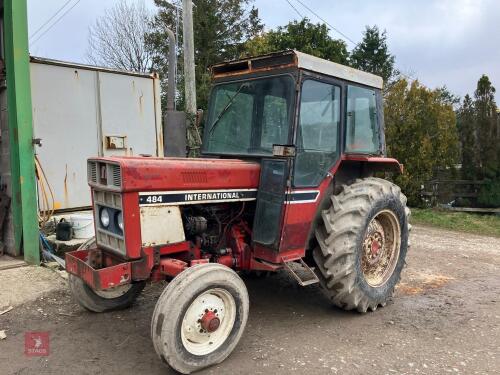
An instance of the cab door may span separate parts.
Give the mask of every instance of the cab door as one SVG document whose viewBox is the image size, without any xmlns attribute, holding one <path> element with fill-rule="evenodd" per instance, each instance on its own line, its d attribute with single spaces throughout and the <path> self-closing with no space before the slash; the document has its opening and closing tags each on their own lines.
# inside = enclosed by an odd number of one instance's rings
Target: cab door
<svg viewBox="0 0 500 375">
<path fill-rule="evenodd" d="M 282 233 L 288 188 L 290 184 L 290 170 L 292 163 L 291 158 L 277 157 L 261 159 L 260 183 L 258 193 L 252 234 L 253 242 L 278 252 Z M 257 98 L 257 104 L 262 110 L 257 118 L 260 127 L 254 127 L 254 135 L 252 139 L 256 142 L 253 146 L 257 149 L 273 149 L 273 145 L 286 143 L 290 141 L 290 126 L 293 121 L 294 109 L 292 96 L 288 97 L 279 92 Z"/>
<path fill-rule="evenodd" d="M 257 198 L 256 211 L 254 219 L 253 232 L 253 242 L 278 251 L 282 229 L 285 204 L 287 197 L 287 184 L 289 176 L 290 164 L 290 160 L 286 159 L 272 158 L 262 160 L 261 165 L 260 183 Z"/>
<path fill-rule="evenodd" d="M 307 240 L 311 232 L 312 222 L 319 212 L 321 203 L 329 192 L 332 176 L 331 172 L 340 159 L 340 144 L 341 124 L 343 120 L 343 113 L 344 103 L 342 93 L 343 83 L 330 79 L 321 80 L 314 78 L 305 78 L 302 85 L 299 108 L 299 117 L 296 132 L 296 154 L 292 170 L 290 196 L 283 225 L 283 233 L 280 245 L 280 252 L 295 249 L 305 249 Z"/>
</svg>

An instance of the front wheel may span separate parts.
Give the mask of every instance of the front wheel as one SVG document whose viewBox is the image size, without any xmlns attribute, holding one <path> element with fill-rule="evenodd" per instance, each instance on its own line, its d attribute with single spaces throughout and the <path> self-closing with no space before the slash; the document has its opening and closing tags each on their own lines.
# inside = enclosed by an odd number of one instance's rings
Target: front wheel
<svg viewBox="0 0 500 375">
<path fill-rule="evenodd" d="M 105 291 L 98 291 L 94 290 L 81 279 L 71 274 L 68 277 L 69 288 L 75 300 L 83 307 L 92 312 L 102 312 L 127 308 L 132 305 L 145 287 L 145 281 L 116 287 Z M 96 246 L 95 238 L 91 238 L 80 246 L 79 250 L 87 250 Z"/>
<path fill-rule="evenodd" d="M 213 263 L 189 268 L 174 278 L 161 295 L 155 307 L 151 324 L 151 335 L 155 349 L 160 358 L 180 373 L 187 374 L 220 363 L 229 356 L 236 346 L 242 335 L 248 318 L 249 300 L 247 290 L 241 278 L 231 269 L 222 265 Z"/>
<path fill-rule="evenodd" d="M 409 226 L 408 220 L 410 212 L 406 205 L 406 198 L 399 187 L 385 180 L 377 178 L 366 178 L 344 187 L 343 192 L 331 198 L 331 206 L 322 213 L 322 222 L 316 230 L 317 248 L 312 251 L 317 267 L 318 276 L 325 292 L 335 305 L 348 310 L 355 309 L 364 313 L 369 309 L 373 311 L 380 305 L 384 306 L 392 295 L 404 265 L 408 246 Z"/>
</svg>

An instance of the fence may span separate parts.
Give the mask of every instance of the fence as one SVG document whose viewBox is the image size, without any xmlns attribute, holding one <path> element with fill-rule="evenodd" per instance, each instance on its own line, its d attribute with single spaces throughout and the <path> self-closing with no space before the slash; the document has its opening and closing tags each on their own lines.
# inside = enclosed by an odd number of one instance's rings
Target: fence
<svg viewBox="0 0 500 375">
<path fill-rule="evenodd" d="M 484 181 L 457 180 L 446 180 L 432 180 L 424 184 L 421 194 L 423 199 L 432 207 L 439 206 L 447 208 L 451 210 L 469 212 L 499 213 L 500 209 L 488 208 L 477 208 L 477 201 L 482 184 L 483 185 L 487 183 Z"/>
</svg>

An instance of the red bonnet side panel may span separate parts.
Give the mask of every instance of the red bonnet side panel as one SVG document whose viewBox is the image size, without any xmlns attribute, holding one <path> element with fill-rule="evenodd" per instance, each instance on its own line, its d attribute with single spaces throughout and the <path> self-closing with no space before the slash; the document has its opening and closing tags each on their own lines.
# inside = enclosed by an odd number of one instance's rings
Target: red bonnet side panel
<svg viewBox="0 0 500 375">
<path fill-rule="evenodd" d="M 123 182 L 122 191 L 127 192 L 186 190 L 253 188 L 258 188 L 260 173 L 260 165 L 254 162 L 250 162 L 234 159 L 214 159 L 162 158 L 127 157 L 119 158 L 105 158 L 101 160 L 121 164 Z"/>
</svg>

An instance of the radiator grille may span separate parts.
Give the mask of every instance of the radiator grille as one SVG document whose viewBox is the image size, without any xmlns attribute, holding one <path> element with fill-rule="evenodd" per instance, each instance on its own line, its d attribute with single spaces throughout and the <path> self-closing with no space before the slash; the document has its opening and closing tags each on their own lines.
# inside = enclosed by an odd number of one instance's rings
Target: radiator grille
<svg viewBox="0 0 500 375">
<path fill-rule="evenodd" d="M 199 171 L 193 171 L 191 172 L 181 172 L 182 178 L 183 178 L 183 182 L 188 183 L 207 183 L 208 181 L 207 175 L 206 172 L 202 171 L 198 172 Z"/>
<path fill-rule="evenodd" d="M 116 187 L 121 187 L 121 169 L 119 165 L 109 165 L 109 166 L 111 169 L 111 184 Z"/>
<path fill-rule="evenodd" d="M 88 167 L 87 171 L 89 184 L 98 187 L 108 188 L 116 190 L 122 188 L 122 173 L 120 165 L 105 162 L 95 161 L 92 160 L 88 162 Z"/>
<path fill-rule="evenodd" d="M 88 181 L 91 183 L 97 183 L 97 163 L 95 162 L 88 162 Z"/>
</svg>

